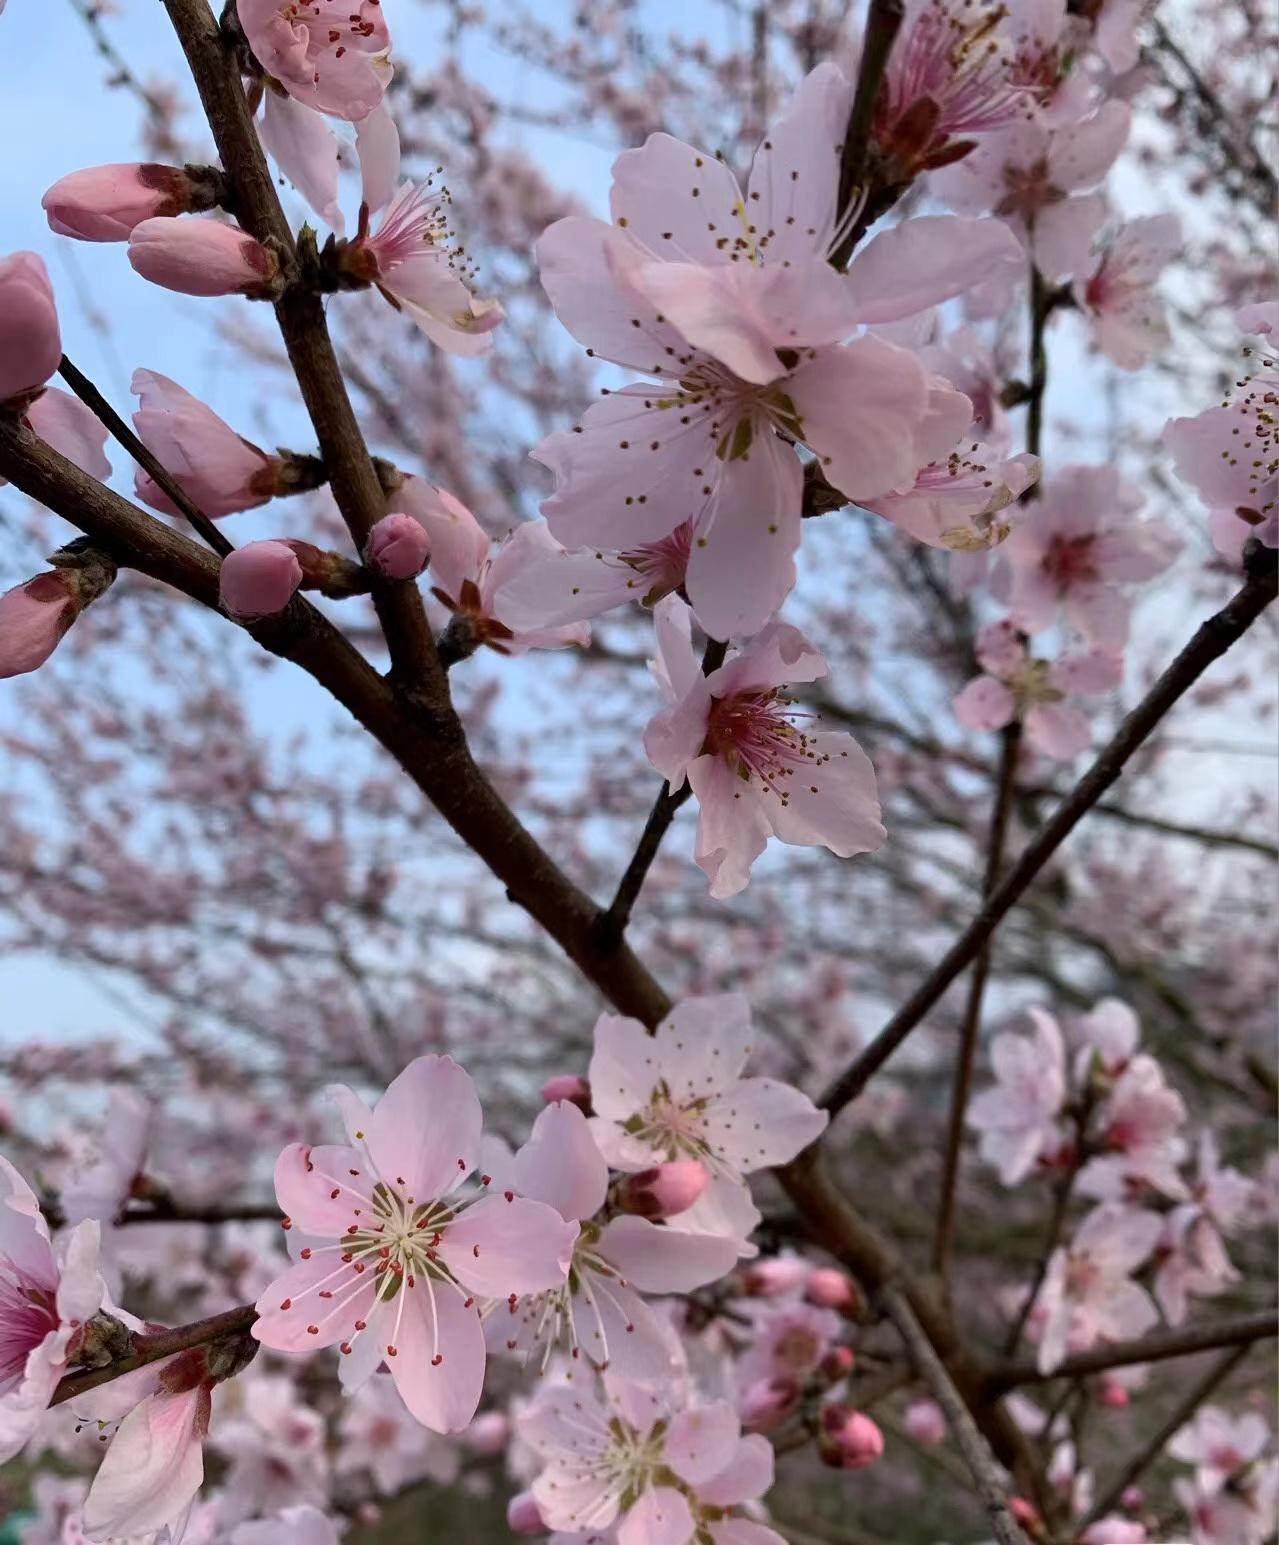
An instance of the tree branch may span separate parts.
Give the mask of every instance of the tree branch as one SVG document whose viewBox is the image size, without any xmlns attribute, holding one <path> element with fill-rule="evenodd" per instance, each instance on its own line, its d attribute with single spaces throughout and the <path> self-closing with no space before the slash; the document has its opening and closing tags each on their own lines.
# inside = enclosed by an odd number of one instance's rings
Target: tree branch
<svg viewBox="0 0 1279 1545">
<path fill-rule="evenodd" d="M 152 1333 L 135 1333 L 131 1352 L 99 1368 L 89 1369 L 65 1375 L 59 1382 L 49 1403 L 54 1406 L 76 1398 L 121 1376 L 177 1353 L 230 1336 L 246 1333 L 258 1318 L 254 1305 L 247 1304 L 200 1321 Z"/>
<path fill-rule="evenodd" d="M 1256 544 L 1250 548 L 1248 578 L 1227 606 L 1203 623 L 1196 634 L 1127 717 L 1092 766 L 1030 842 L 998 888 L 922 984 L 825 1094 L 822 1103 L 833 1115 L 854 1099 L 934 1006 L 957 976 L 972 962 L 1008 912 L 1084 816 L 1120 777 L 1126 764 L 1168 712 L 1213 662 L 1237 642 L 1276 596 L 1276 554 Z"/>
<path fill-rule="evenodd" d="M 830 263 L 839 270 L 846 267 L 857 244 L 874 215 L 870 207 L 866 177 L 872 121 L 886 66 L 903 19 L 904 11 L 902 0 L 870 0 L 864 31 L 858 77 L 841 159 L 837 207 L 839 217 L 844 218 L 857 198 L 862 200 L 862 206 L 844 238 L 829 256 Z"/>
</svg>

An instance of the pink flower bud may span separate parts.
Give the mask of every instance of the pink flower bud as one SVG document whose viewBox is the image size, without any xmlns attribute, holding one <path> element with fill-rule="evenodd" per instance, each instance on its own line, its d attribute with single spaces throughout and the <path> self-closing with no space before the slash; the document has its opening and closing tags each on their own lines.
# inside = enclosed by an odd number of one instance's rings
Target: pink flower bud
<svg viewBox="0 0 1279 1545">
<path fill-rule="evenodd" d="M 884 1436 L 874 1421 L 863 1413 L 837 1404 L 827 1406 L 822 1414 L 818 1445 L 820 1457 L 828 1466 L 854 1471 L 868 1466 L 883 1456 Z"/>
<path fill-rule="evenodd" d="M 1145 1492 L 1140 1486 L 1134 1485 L 1126 1488 L 1121 1497 L 1121 1504 L 1126 1511 L 1131 1512 L 1139 1511 L 1145 1504 Z"/>
<path fill-rule="evenodd" d="M 1147 1538 L 1145 1526 L 1134 1520 L 1112 1515 L 1100 1520 L 1088 1528 L 1080 1538 L 1079 1545 L 1143 1545 Z"/>
<path fill-rule="evenodd" d="M 7 678 L 34 671 L 48 659 L 78 614 L 74 579 L 70 571 L 57 570 L 40 574 L 0 596 L 0 678 Z"/>
<path fill-rule="evenodd" d="M 902 1423 L 904 1431 L 914 1441 L 922 1445 L 934 1445 L 943 1441 L 947 1433 L 947 1423 L 941 1407 L 933 1400 L 924 1399 L 912 1402 L 905 1410 Z"/>
<path fill-rule="evenodd" d="M 853 1309 L 858 1303 L 858 1293 L 851 1279 L 844 1273 L 834 1268 L 817 1268 L 812 1271 L 805 1284 L 804 1296 L 811 1304 L 843 1311 Z"/>
<path fill-rule="evenodd" d="M 240 293 L 253 298 L 272 299 L 279 290 L 279 262 L 275 253 L 238 228 L 215 220 L 157 217 L 144 220 L 130 232 L 128 258 L 139 275 L 167 288 L 190 295 L 211 296 Z"/>
<path fill-rule="evenodd" d="M 743 1273 L 743 1290 L 748 1296 L 765 1297 L 780 1296 L 803 1286 L 813 1269 L 808 1262 L 797 1256 L 780 1256 L 755 1263 Z"/>
<path fill-rule="evenodd" d="M 654 1219 L 675 1216 L 689 1209 L 705 1190 L 710 1178 L 707 1169 L 699 1161 L 677 1161 L 656 1166 L 627 1177 L 620 1187 L 619 1203 L 623 1211 Z"/>
<path fill-rule="evenodd" d="M 747 1388 L 739 1403 L 739 1412 L 744 1429 L 762 1433 L 772 1429 L 790 1411 L 798 1405 L 801 1394 L 800 1386 L 795 1379 L 783 1376 L 759 1380 Z"/>
<path fill-rule="evenodd" d="M 1040 1535 L 1043 1529 L 1043 1521 L 1035 1505 L 1027 1499 L 1019 1495 L 1014 1495 L 1009 1498 L 1009 1510 L 1016 1521 L 1033 1534 Z"/>
<path fill-rule="evenodd" d="M 1100 1403 L 1108 1409 L 1120 1410 L 1127 1408 L 1130 1402 L 1130 1394 L 1128 1389 L 1116 1379 L 1103 1376 L 1100 1387 L 1099 1396 Z"/>
<path fill-rule="evenodd" d="M 539 1507 L 531 1492 L 522 1492 L 511 1498 L 507 1508 L 507 1526 L 513 1533 L 524 1536 L 532 1536 L 544 1534 L 548 1532 Z"/>
<path fill-rule="evenodd" d="M 587 1115 L 592 1114 L 592 1104 L 591 1087 L 587 1080 L 577 1075 L 558 1075 L 546 1080 L 540 1091 L 542 1100 L 549 1105 L 558 1101 L 566 1101 L 575 1105 Z"/>
<path fill-rule="evenodd" d="M 65 176 L 49 188 L 41 201 L 51 228 L 56 233 L 86 241 L 105 242 L 126 241 L 135 227 L 149 217 L 178 215 L 192 209 L 195 190 L 191 179 L 183 169 L 158 163 L 126 163 L 85 168 Z"/>
<path fill-rule="evenodd" d="M 303 569 L 293 549 L 283 541 L 263 540 L 250 543 L 228 555 L 223 561 L 220 573 L 220 599 L 227 612 L 240 620 L 251 620 L 278 612 L 285 607 L 302 582 Z"/>
<path fill-rule="evenodd" d="M 510 1422 L 505 1413 L 498 1411 L 489 1411 L 477 1415 L 465 1430 L 463 1436 L 468 1447 L 475 1453 L 492 1457 L 504 1452 L 510 1436 Z"/>
<path fill-rule="evenodd" d="M 818 1366 L 818 1372 L 829 1385 L 841 1381 L 851 1373 L 855 1360 L 855 1355 L 852 1348 L 840 1345 L 827 1349 Z"/>
<path fill-rule="evenodd" d="M 0 260 L 0 402 L 42 386 L 55 373 L 62 355 L 60 333 L 52 288 L 43 261 L 34 253 L 22 251 Z"/>
<path fill-rule="evenodd" d="M 365 550 L 365 561 L 385 578 L 408 581 L 420 574 L 426 566 L 430 555 L 429 538 L 423 525 L 409 514 L 392 513 L 377 522 L 371 530 Z"/>
</svg>

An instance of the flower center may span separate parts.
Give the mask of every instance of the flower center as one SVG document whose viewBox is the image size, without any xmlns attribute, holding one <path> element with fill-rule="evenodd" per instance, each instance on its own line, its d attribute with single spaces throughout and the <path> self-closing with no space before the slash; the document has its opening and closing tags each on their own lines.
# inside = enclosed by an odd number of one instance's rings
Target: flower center
<svg viewBox="0 0 1279 1545">
<path fill-rule="evenodd" d="M 41 1343 L 49 1332 L 58 1329 L 59 1319 L 56 1309 L 56 1290 L 53 1286 L 33 1279 L 8 1257 L 0 1257 L 0 1394 L 6 1393 L 21 1382 L 28 1354 Z"/>
<path fill-rule="evenodd" d="M 817 754 L 808 735 L 797 727 L 777 689 L 738 693 L 722 699 L 712 699 L 703 751 L 724 758 L 743 780 L 778 795 L 784 804 L 790 803 L 785 781 L 793 776 L 797 765 L 806 764 L 813 770 L 827 760 Z"/>
<path fill-rule="evenodd" d="M 1063 592 L 1076 583 L 1095 580 L 1097 576 L 1095 557 L 1095 535 L 1074 537 L 1053 536 L 1042 561 L 1042 568 Z"/>
</svg>

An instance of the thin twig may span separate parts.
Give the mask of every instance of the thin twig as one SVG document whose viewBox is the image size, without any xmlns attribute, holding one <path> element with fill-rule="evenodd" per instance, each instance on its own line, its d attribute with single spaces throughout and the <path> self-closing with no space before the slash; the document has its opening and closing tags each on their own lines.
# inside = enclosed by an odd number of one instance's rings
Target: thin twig
<svg viewBox="0 0 1279 1545">
<path fill-rule="evenodd" d="M 971 963 L 1004 918 L 1083 817 L 1120 777 L 1126 764 L 1168 712 L 1213 662 L 1237 642 L 1276 596 L 1277 578 L 1274 551 L 1257 546 L 1251 549 L 1251 570 L 1243 586 L 1223 609 L 1204 622 L 1184 648 L 1122 724 L 1085 775 L 1029 843 L 1000 886 L 922 984 L 824 1095 L 823 1106 L 834 1114 L 850 1103 L 925 1017 L 958 975 Z"/>
<path fill-rule="evenodd" d="M 234 546 L 192 500 L 91 381 L 64 355 L 59 364 L 58 373 L 82 402 L 91 410 L 118 442 L 143 469 L 212 549 L 223 557 L 235 550 Z"/>
<path fill-rule="evenodd" d="M 255 1306 L 247 1304 L 203 1320 L 153 1333 L 134 1335 L 134 1350 L 104 1366 L 66 1375 L 59 1382 L 50 1401 L 51 1407 L 76 1398 L 119 1377 L 179 1352 L 249 1330 L 258 1317 Z"/>
<path fill-rule="evenodd" d="M 951 1434 L 973 1478 L 978 1493 L 990 1516 L 995 1536 L 1000 1545 L 1028 1545 L 1027 1538 L 1011 1514 L 1003 1481 L 992 1453 L 940 1358 L 922 1328 L 909 1302 L 899 1287 L 891 1285 L 881 1293 L 881 1303 L 901 1334 L 915 1367 L 946 1415 Z"/>
<path fill-rule="evenodd" d="M 1079 1534 L 1084 1534 L 1090 1526 L 1108 1514 L 1121 1500 L 1125 1491 L 1137 1481 L 1177 1431 L 1191 1419 L 1199 1407 L 1251 1351 L 1250 1344 L 1246 1343 L 1229 1352 L 1214 1365 L 1178 1405 L 1111 1485 L 1097 1499 L 1077 1527 Z"/>
<path fill-rule="evenodd" d="M 868 210 L 866 174 L 873 117 L 887 63 L 904 15 L 903 0 L 870 0 L 865 27 L 857 82 L 841 159 L 837 211 L 842 218 L 858 198 L 862 200 L 862 208 L 848 232 L 828 259 L 838 269 L 845 268 L 866 226 Z"/>
</svg>

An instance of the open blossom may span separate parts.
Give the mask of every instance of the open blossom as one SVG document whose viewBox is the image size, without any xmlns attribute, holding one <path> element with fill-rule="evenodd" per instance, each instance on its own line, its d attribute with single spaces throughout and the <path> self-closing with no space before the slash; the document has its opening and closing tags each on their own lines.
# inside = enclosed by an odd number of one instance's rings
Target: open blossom
<svg viewBox="0 0 1279 1545">
<path fill-rule="evenodd" d="M 1102 354 L 1125 371 L 1143 367 L 1169 337 L 1162 303 L 1154 288 L 1161 271 L 1181 247 L 1180 222 L 1171 214 L 1136 219 L 1121 226 L 1099 254 L 1088 274 L 1077 277 L 1073 291 L 1077 306 L 1088 321 L 1093 342 Z"/>
<path fill-rule="evenodd" d="M 903 1429 L 915 1442 L 929 1446 L 944 1442 L 948 1429 L 947 1421 L 941 1407 L 932 1399 L 920 1399 L 910 1402 L 903 1414 L 902 1421 Z"/>
<path fill-rule="evenodd" d="M 132 418 L 139 437 L 200 510 L 212 519 L 261 506 L 281 491 L 282 458 L 268 454 L 236 433 L 229 425 L 197 398 L 160 373 L 140 368 L 133 373 L 130 390 L 140 399 Z M 135 471 L 135 490 L 139 499 L 166 514 L 178 513 L 167 496 L 140 466 Z"/>
<path fill-rule="evenodd" d="M 380 104 L 393 71 L 388 58 L 391 42 L 382 0 L 239 0 L 236 11 L 249 46 L 264 71 L 306 107 L 354 122 L 364 118 Z"/>
<path fill-rule="evenodd" d="M 568 1531 L 605 1530 L 617 1520 L 616 1545 L 688 1545 L 695 1537 L 726 1545 L 780 1545 L 780 1536 L 760 1525 L 747 1525 L 743 1534 L 731 1514 L 734 1507 L 760 1498 L 773 1483 L 773 1450 L 760 1435 L 742 1436 L 738 1416 L 726 1401 L 676 1408 L 669 1384 L 655 1392 L 606 1373 L 598 1395 L 576 1385 L 550 1388 L 536 1398 L 522 1421 L 523 1434 L 545 1463 L 531 1490 L 547 1527 Z"/>
<path fill-rule="evenodd" d="M 381 1494 L 391 1496 L 413 1482 L 428 1479 L 440 1485 L 452 1484 L 461 1469 L 462 1455 L 454 1439 L 426 1432 L 406 1408 L 388 1373 L 369 1379 L 360 1389 L 351 1391 L 344 1402 L 338 1426 L 339 1444 L 334 1467 L 339 1474 L 367 1473 Z"/>
<path fill-rule="evenodd" d="M 582 623 L 523 628 L 505 608 L 505 587 L 518 580 L 528 566 L 537 564 L 559 549 L 541 522 L 524 522 L 493 550 L 491 541 L 470 510 L 450 493 L 419 478 L 408 476 L 395 498 L 425 530 L 433 594 L 454 613 L 456 622 L 472 643 L 484 644 L 502 654 L 519 655 L 533 648 L 562 648 L 589 643 L 590 630 Z"/>
<path fill-rule="evenodd" d="M 952 208 L 963 214 L 995 213 L 1022 239 L 1035 264 L 1046 278 L 1054 280 L 1086 271 L 1091 244 L 1106 216 L 1103 194 L 1093 191 L 1112 167 L 1128 137 L 1132 113 L 1125 104 L 1111 100 L 1085 121 L 1053 130 L 1029 118 L 984 139 L 971 154 L 933 177 L 934 188 Z"/>
<path fill-rule="evenodd" d="M 1122 678 L 1122 657 L 1102 650 L 1066 655 L 1053 662 L 1033 657 L 1014 625 L 1006 619 L 983 628 L 977 637 L 976 654 L 986 673 L 972 680 L 953 701 L 957 720 L 970 730 L 999 730 L 1015 719 L 1022 721 L 1028 743 L 1047 757 L 1071 759 L 1091 743 L 1092 731 L 1087 715 L 1067 701 L 1068 697 L 1097 695 L 1114 689 Z"/>
<path fill-rule="evenodd" d="M 317 1508 L 309 1505 L 285 1507 L 271 1519 L 241 1523 L 230 1535 L 227 1545 L 339 1545 L 340 1538 L 337 1525 Z"/>
<path fill-rule="evenodd" d="M 1176 1433 L 1170 1442 L 1168 1452 L 1173 1458 L 1196 1467 L 1198 1483 L 1209 1494 L 1218 1492 L 1242 1470 L 1262 1456 L 1270 1443 L 1270 1432 L 1264 1417 L 1255 1412 L 1247 1412 L 1237 1417 L 1214 1405 L 1205 1405 L 1199 1409 L 1192 1421 Z"/>
<path fill-rule="evenodd" d="M 1147 581 L 1166 571 L 1180 552 L 1180 539 L 1160 519 L 1136 519 L 1142 496 L 1122 480 L 1114 466 L 1070 465 L 1057 471 L 1041 492 L 1032 517 L 1017 525 L 1001 549 L 1003 592 L 1014 624 L 1031 634 L 1051 626 L 1061 611 L 1066 621 L 1098 649 L 1118 652 L 1127 642 L 1132 604 L 1126 586 Z"/>
<path fill-rule="evenodd" d="M 1136 1050 L 1140 1037 L 1140 1026 L 1136 1016 L 1128 1005 L 1115 998 L 1107 998 L 1099 1001 L 1088 1014 L 1081 1016 L 1076 1027 L 1081 1046 L 1076 1059 L 1076 1074 L 1083 1082 L 1094 1070 L 1110 1080 L 1120 1075 Z"/>
<path fill-rule="evenodd" d="M 1199 1478 L 1178 1477 L 1173 1483 L 1173 1493 L 1189 1520 L 1193 1545 L 1263 1545 L 1270 1539 L 1279 1516 L 1279 1463 L 1270 1461 L 1255 1464 L 1238 1476 L 1231 1488 L 1214 1491 L 1205 1488 Z"/>
<path fill-rule="evenodd" d="M 890 492 L 877 499 L 861 501 L 864 507 L 888 519 L 924 544 L 960 552 L 979 552 L 999 545 L 1011 531 L 1011 520 L 998 518 L 1039 479 L 1040 459 L 1025 452 L 1005 459 L 974 441 L 921 469 L 910 489 Z"/>
<path fill-rule="evenodd" d="M 221 1409 L 217 1434 L 217 1449 L 230 1460 L 219 1520 L 225 1526 L 298 1503 L 324 1504 L 328 1497 L 329 1477 L 324 1417 L 300 1399 L 298 1388 L 292 1379 L 276 1375 L 244 1376 L 230 1387 L 228 1403 L 238 1402 L 234 1410 Z"/>
<path fill-rule="evenodd" d="M 560 1102 L 545 1106 L 536 1119 L 530 1138 L 507 1164 L 490 1155 L 495 1184 L 508 1183 L 522 1195 L 554 1208 L 567 1224 L 580 1223 L 567 1282 L 538 1293 L 510 1297 L 505 1305 L 495 1305 L 486 1325 L 490 1349 L 513 1353 L 545 1367 L 557 1349 L 598 1369 L 610 1368 L 621 1377 L 659 1385 L 671 1377 L 677 1355 L 668 1327 L 639 1294 L 689 1292 L 727 1274 L 739 1257 L 735 1240 L 685 1228 L 682 1219 L 664 1227 L 639 1216 L 621 1215 L 603 1223 L 592 1221 L 603 1206 L 608 1189 L 608 1166 L 592 1135 L 591 1125 L 576 1105 Z"/>
<path fill-rule="evenodd" d="M 343 1355 L 342 1375 L 349 1388 L 366 1382 L 384 1360 L 407 1407 L 423 1425 L 437 1432 L 458 1431 L 470 1422 L 480 1399 L 486 1348 L 477 1300 L 545 1290 L 564 1282 L 577 1230 L 548 1207 L 507 1192 L 466 1194 L 461 1189 L 479 1163 L 482 1114 L 471 1078 L 449 1057 L 429 1056 L 415 1059 L 391 1084 L 370 1113 L 348 1090 L 340 1094 L 350 1140 L 346 1145 L 290 1145 L 280 1154 L 275 1173 L 277 1199 L 291 1221 L 290 1244 L 300 1237 L 295 1263 L 261 1296 L 253 1336 L 279 1351 L 306 1352 L 337 1344 Z"/>
<path fill-rule="evenodd" d="M 632 1173 L 651 1167 L 655 1160 L 698 1159 L 713 1177 L 704 1194 L 678 1219 L 680 1229 L 745 1236 L 759 1219 L 742 1177 L 756 1170 L 788 1162 L 824 1130 L 828 1118 L 801 1091 L 772 1079 L 741 1076 L 754 1044 L 747 1000 L 740 994 L 688 998 L 674 1008 L 651 1038 L 637 1020 L 604 1014 L 597 1023 L 590 1075 L 596 1118 L 591 1127 L 601 1152 L 613 1168 Z"/>
<path fill-rule="evenodd" d="M 35 1194 L 9 1162 L 0 1157 L 0 1463 L 14 1457 L 30 1439 L 42 1419 L 57 1384 L 82 1347 L 86 1325 L 101 1308 L 105 1287 L 98 1270 L 98 1223 L 82 1221 L 61 1240 L 55 1253 Z"/>
<path fill-rule="evenodd" d="M 48 189 L 41 200 L 52 231 L 78 239 L 96 242 L 125 241 L 141 221 L 156 216 L 172 216 L 212 206 L 204 191 L 184 168 L 156 163 L 127 163 L 84 168 L 61 178 Z"/>
<path fill-rule="evenodd" d="M 751 1305 L 752 1332 L 749 1344 L 737 1364 L 736 1377 L 738 1388 L 744 1393 L 762 1381 L 777 1380 L 801 1382 L 817 1370 L 824 1357 L 843 1331 L 843 1320 L 834 1310 L 802 1302 L 776 1305 L 764 1300 Z"/>
<path fill-rule="evenodd" d="M 1058 1366 L 1070 1351 L 1086 1350 L 1098 1341 L 1118 1341 L 1137 1338 L 1158 1320 L 1158 1312 L 1148 1293 L 1131 1276 L 1149 1257 L 1159 1238 L 1162 1224 L 1158 1215 L 1107 1202 L 1090 1213 L 1078 1228 L 1069 1246 L 1059 1247 L 1052 1255 L 1037 1304 L 1043 1316 L 1037 1366 L 1046 1374 Z"/>
<path fill-rule="evenodd" d="M 147 1101 L 129 1088 L 112 1089 L 101 1134 L 79 1158 L 59 1193 L 65 1219 L 74 1224 L 88 1217 L 110 1224 L 121 1210 L 140 1178 L 150 1135 L 151 1109 Z"/>
<path fill-rule="evenodd" d="M 135 271 L 148 280 L 181 293 L 205 297 L 238 294 L 258 299 L 274 298 L 279 286 L 279 260 L 275 252 L 235 226 L 213 219 L 157 216 L 140 222 L 129 234 L 128 258 Z"/>
<path fill-rule="evenodd" d="M 660 661 L 656 673 L 669 706 L 650 722 L 643 739 L 650 761 L 675 790 L 688 781 L 700 805 L 694 859 L 710 879 L 710 895 L 722 899 L 742 891 L 771 834 L 791 845 L 825 847 L 842 858 L 875 850 L 885 841 L 873 769 L 857 742 L 847 734 L 802 728 L 782 693 L 787 684 L 809 682 L 828 674 L 825 662 L 795 627 L 774 622 L 712 674 L 703 675 L 691 642 L 691 610 L 674 595 L 655 608 Z"/>
<path fill-rule="evenodd" d="M 802 479 L 797 443 L 816 453 L 829 482 L 851 500 L 869 499 L 910 483 L 921 466 L 946 454 L 967 425 L 966 403 L 938 413 L 939 386 L 911 354 L 871 335 L 843 343 L 859 326 L 908 316 L 959 292 L 1011 257 L 994 222 L 911 221 L 874 239 L 842 277 L 825 260 L 839 236 L 838 159 L 851 87 L 828 63 L 811 73 L 755 158 L 746 192 L 723 163 L 661 133 L 614 163 L 611 225 L 577 216 L 558 221 L 540 238 L 536 250 L 542 281 L 561 322 L 593 354 L 656 379 L 608 393 L 572 431 L 552 435 L 533 452 L 556 476 L 555 492 L 542 506 L 554 536 L 567 546 L 630 555 L 692 526 L 685 587 L 699 620 L 712 636 L 724 638 L 760 628 L 793 586 L 801 523 Z"/>
<path fill-rule="evenodd" d="M 1247 541 L 1256 536 L 1266 547 L 1279 547 L 1279 431 L 1273 405 L 1279 374 L 1276 360 L 1268 354 L 1256 355 L 1256 375 L 1239 380 L 1228 403 L 1190 418 L 1170 419 L 1162 436 L 1172 454 L 1177 474 L 1196 490 L 1209 511 L 1209 531 L 1216 549 L 1237 562 Z"/>
<path fill-rule="evenodd" d="M 1156 1255 L 1155 1294 L 1170 1324 L 1179 1324 L 1186 1318 L 1189 1297 L 1212 1297 L 1234 1284 L 1241 1277 L 1227 1255 L 1223 1236 L 1233 1231 L 1244 1218 L 1255 1196 L 1255 1185 L 1234 1168 L 1221 1166 L 1215 1137 L 1208 1129 L 1200 1134 L 1197 1153 L 1197 1173 L 1189 1188 L 1189 1199 L 1169 1213 Z"/>
<path fill-rule="evenodd" d="M 991 1061 L 997 1084 L 972 1098 L 967 1123 L 978 1131 L 980 1156 L 996 1167 L 1003 1184 L 1012 1186 L 1029 1174 L 1037 1162 L 1053 1160 L 1063 1144 L 1059 1122 L 1066 1095 L 1065 1059 L 1061 1033 L 1055 1019 L 1041 1008 L 1028 1009 L 1033 1029 L 1032 1038 L 1004 1030 L 991 1043 Z"/>
<path fill-rule="evenodd" d="M 979 333 L 966 325 L 953 329 L 917 350 L 918 356 L 928 369 L 948 381 L 969 399 L 973 413 L 971 431 L 993 456 L 1002 457 L 1008 454 L 1012 439 L 1008 414 L 1000 399 L 1003 377 L 992 350 Z"/>
<path fill-rule="evenodd" d="M 1187 1148 L 1179 1134 L 1187 1115 L 1180 1094 L 1167 1086 L 1161 1066 L 1145 1053 L 1133 1057 L 1106 1098 L 1099 1119 L 1099 1139 L 1105 1151 L 1085 1164 L 1077 1182 L 1081 1194 L 1109 1201 L 1137 1200 L 1150 1187 L 1178 1201 L 1188 1194 L 1177 1170 Z"/>
</svg>

